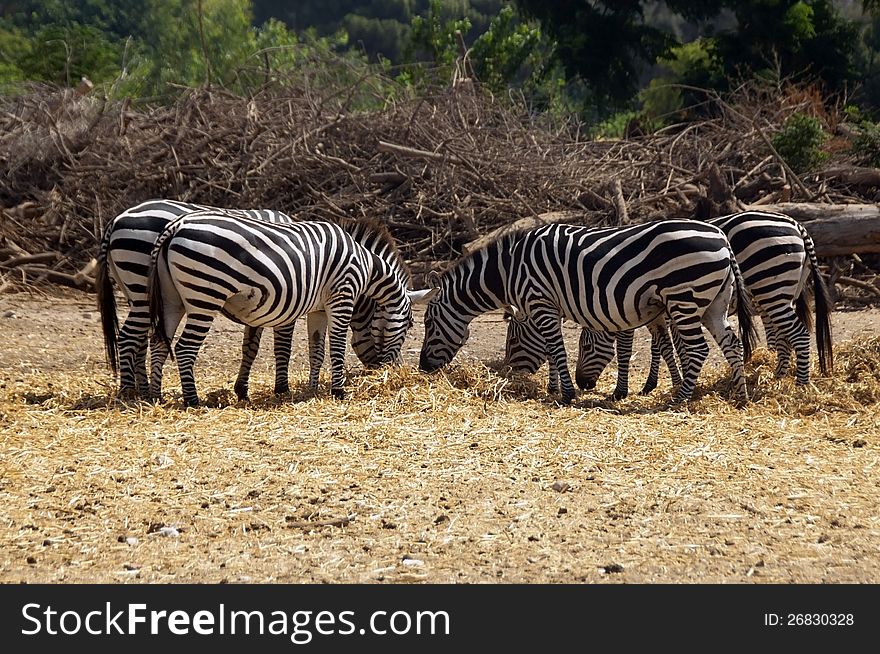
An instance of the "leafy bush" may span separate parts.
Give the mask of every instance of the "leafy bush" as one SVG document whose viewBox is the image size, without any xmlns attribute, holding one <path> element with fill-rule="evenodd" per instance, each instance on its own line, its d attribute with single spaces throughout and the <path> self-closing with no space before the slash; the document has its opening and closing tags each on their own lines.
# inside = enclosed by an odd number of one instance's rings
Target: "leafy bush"
<svg viewBox="0 0 880 654">
<path fill-rule="evenodd" d="M 859 157 L 859 162 L 874 167 L 880 167 L 880 124 L 865 121 L 860 124 L 860 132 L 854 141 L 852 150 Z"/>
<path fill-rule="evenodd" d="M 796 173 L 807 172 L 814 169 L 826 159 L 828 154 L 820 149 L 827 138 L 819 119 L 796 112 L 787 118 L 781 131 L 773 137 L 772 142 L 774 147 Z"/>
<path fill-rule="evenodd" d="M 626 137 L 628 130 L 636 128 L 643 133 L 650 133 L 656 130 L 659 126 L 656 121 L 646 115 L 642 112 L 630 111 L 625 111 L 615 114 L 597 125 L 594 129 L 594 134 L 596 138 L 603 139 L 617 139 Z"/>
</svg>

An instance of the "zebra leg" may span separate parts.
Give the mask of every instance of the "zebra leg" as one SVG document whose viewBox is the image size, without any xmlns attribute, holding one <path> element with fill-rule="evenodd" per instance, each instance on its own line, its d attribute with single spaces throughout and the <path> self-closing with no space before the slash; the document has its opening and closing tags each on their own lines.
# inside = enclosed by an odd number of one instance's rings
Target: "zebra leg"
<svg viewBox="0 0 880 654">
<path fill-rule="evenodd" d="M 291 346 L 295 322 L 281 327 L 276 327 L 273 332 L 273 347 L 275 363 L 275 378 L 274 393 L 278 395 L 290 393 L 289 379 L 289 368 L 291 353 Z"/>
<path fill-rule="evenodd" d="M 144 302 L 132 302 L 129 313 L 120 329 L 118 342 L 120 377 L 120 396 L 127 397 L 147 396 L 145 360 L 150 323 L 148 305 Z M 138 361 L 142 351 L 144 359 L 143 377 L 139 379 Z"/>
<path fill-rule="evenodd" d="M 665 316 L 657 321 L 648 325 L 652 337 L 651 344 L 651 365 L 648 378 L 641 392 L 642 395 L 647 395 L 655 389 L 659 380 L 660 359 L 663 358 L 669 371 L 673 387 L 681 386 L 682 380 L 675 354 L 673 342 L 666 324 Z"/>
<path fill-rule="evenodd" d="M 144 338 L 137 350 L 135 358 L 135 383 L 138 396 L 148 398 L 149 396 L 149 379 L 146 364 L 148 345 L 148 339 Z"/>
<path fill-rule="evenodd" d="M 680 385 L 682 381 L 682 376 L 680 371 L 678 362 L 675 355 L 675 349 L 667 335 L 659 342 L 659 347 L 660 353 L 665 362 L 670 375 L 672 385 L 675 387 Z"/>
<path fill-rule="evenodd" d="M 775 372 L 777 378 L 785 376 L 790 368 L 791 350 L 791 346 L 781 334 L 775 319 L 762 311 L 760 315 L 764 326 L 768 349 L 776 353 L 777 357 L 777 366 Z"/>
<path fill-rule="evenodd" d="M 616 343 L 616 347 L 618 366 L 618 371 L 616 387 L 612 395 L 612 400 L 618 400 L 626 398 L 628 394 L 628 377 L 633 348 L 634 330 L 628 330 L 617 333 Z"/>
<path fill-rule="evenodd" d="M 199 401 L 194 376 L 194 363 L 201 346 L 210 329 L 214 316 L 200 313 L 189 313 L 184 328 L 175 346 L 175 355 L 177 359 L 183 395 L 184 405 L 188 407 L 194 407 L 199 405 Z"/>
<path fill-rule="evenodd" d="M 309 351 L 309 388 L 313 390 L 317 389 L 319 382 L 319 375 L 324 361 L 326 336 L 328 324 L 328 319 L 327 314 L 323 311 L 316 311 L 308 314 L 307 319 L 307 324 Z"/>
<path fill-rule="evenodd" d="M 555 395 L 560 393 L 560 382 L 558 370 L 556 368 L 549 360 L 548 362 L 548 378 L 547 391 L 549 395 Z M 560 319 L 560 331 L 562 321 Z"/>
<path fill-rule="evenodd" d="M 150 383 L 149 396 L 152 401 L 161 401 L 162 372 L 170 351 L 167 343 L 153 333 L 150 342 L 151 376 Z M 165 317 L 165 326 L 168 337 L 173 340 L 177 328 L 185 313 L 182 306 L 166 306 Z"/>
<path fill-rule="evenodd" d="M 246 325 L 244 332 L 242 344 L 242 355 L 240 367 L 234 386 L 234 391 L 239 400 L 248 400 L 249 375 L 255 359 L 258 354 L 263 328 Z"/>
<path fill-rule="evenodd" d="M 159 338 L 154 335 L 150 337 L 150 365 L 151 371 L 150 384 L 148 396 L 151 401 L 161 401 L 163 368 L 170 352 L 168 346 Z"/>
<path fill-rule="evenodd" d="M 659 373 L 661 354 L 660 344 L 656 336 L 652 330 L 652 337 L 650 349 L 650 366 L 648 376 L 640 393 L 642 395 L 646 395 L 652 392 L 657 387 L 659 379 Z"/>
<path fill-rule="evenodd" d="M 809 383 L 810 371 L 810 335 L 802 320 L 792 311 L 790 315 L 781 318 L 777 317 L 775 322 L 780 334 L 779 342 L 785 343 L 785 348 L 780 347 L 779 354 L 779 363 L 783 362 L 783 351 L 785 356 L 785 361 L 788 365 L 791 346 L 794 350 L 796 362 L 796 384 L 805 385 Z M 776 373 L 779 375 L 779 366 Z"/>
<path fill-rule="evenodd" d="M 346 348 L 346 339 L 351 320 L 352 306 L 351 302 L 340 302 L 336 306 L 326 306 L 326 318 L 329 337 L 329 344 L 331 368 L 331 394 L 338 399 L 344 399 L 346 395 L 344 388 L 345 379 L 344 368 L 344 363 Z"/>
<path fill-rule="evenodd" d="M 554 366 L 549 366 L 548 376 L 547 393 L 551 395 L 559 394 L 560 388 L 559 376 L 558 372 Z"/>
<path fill-rule="evenodd" d="M 711 312 L 712 307 L 710 304 L 710 310 L 704 314 L 703 322 L 714 339 L 719 346 L 732 369 L 735 392 L 738 398 L 743 401 L 748 401 L 748 396 L 744 371 L 742 344 L 727 319 L 726 312 Z"/>
<path fill-rule="evenodd" d="M 674 402 L 681 402 L 690 400 L 693 394 L 700 371 L 709 353 L 709 348 L 702 331 L 700 322 L 692 312 L 682 312 L 674 311 L 670 314 L 681 341 L 681 347 L 687 351 L 687 357 L 683 361 L 683 376 L 681 384 L 674 398 Z"/>
<path fill-rule="evenodd" d="M 531 316 L 535 326 L 543 335 L 546 345 L 551 378 L 554 372 L 558 375 L 562 403 L 569 404 L 575 397 L 575 391 L 568 367 L 561 327 L 561 321 L 557 310 L 549 308 L 539 307 L 533 311 Z"/>
</svg>

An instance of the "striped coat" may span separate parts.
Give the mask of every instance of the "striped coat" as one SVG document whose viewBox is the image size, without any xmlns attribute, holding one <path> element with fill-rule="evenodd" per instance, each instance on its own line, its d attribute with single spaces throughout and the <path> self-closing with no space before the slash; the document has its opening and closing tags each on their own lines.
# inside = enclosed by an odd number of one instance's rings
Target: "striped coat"
<svg viewBox="0 0 880 654">
<path fill-rule="evenodd" d="M 376 310 L 370 330 L 381 363 L 399 362 L 401 346 L 412 320 L 410 303 L 429 297 L 429 292 L 410 292 L 389 263 L 354 240 L 342 226 L 327 222 L 299 222 L 291 224 L 273 224 L 211 210 L 186 214 L 166 227 L 152 250 L 149 289 L 150 318 L 157 335 L 157 345 L 162 361 L 179 323 L 185 318 L 184 328 L 174 348 L 178 363 L 185 405 L 198 404 L 193 368 L 197 353 L 217 313 L 223 312 L 251 327 L 291 328 L 299 317 L 323 312 L 329 334 L 333 395 L 343 397 L 345 338 L 356 302 L 362 295 L 374 301 Z M 153 370 L 153 395 L 157 394 L 162 370 Z"/>
<path fill-rule="evenodd" d="M 751 348 L 751 309 L 738 268 L 725 235 L 717 227 L 694 221 L 677 220 L 642 224 L 621 228 L 593 229 L 558 224 L 509 235 L 459 261 L 440 278 L 440 293 L 426 308 L 425 335 L 419 365 L 428 372 L 448 363 L 467 338 L 467 325 L 476 315 L 494 309 L 513 306 L 544 338 L 552 375 L 559 375 L 563 402 L 570 402 L 574 395 L 561 333 L 561 319 L 569 319 L 596 331 L 618 332 L 645 325 L 657 330 L 669 314 L 689 351 L 688 368 L 676 400 L 689 399 L 709 349 L 700 327 L 705 324 L 732 366 L 737 393 L 742 399 L 747 396 L 742 366 Z M 726 318 L 732 296 L 737 295 L 742 341 L 737 337 Z"/>
<path fill-rule="evenodd" d="M 810 350 L 809 333 L 812 323 L 806 297 L 811 293 L 815 299 L 816 317 L 816 345 L 821 373 L 827 374 L 833 366 L 830 321 L 830 301 L 827 290 L 818 272 L 818 264 L 812 239 L 800 223 L 782 214 L 758 211 L 747 211 L 706 221 L 720 228 L 728 237 L 749 291 L 764 322 L 769 346 L 778 353 L 777 376 L 784 375 L 789 368 L 792 349 L 796 355 L 796 381 L 802 385 L 809 381 Z M 613 335 L 584 329 L 580 337 L 576 378 L 580 388 L 593 388 L 601 372 L 613 356 L 616 341 L 618 356 L 618 378 L 614 398 L 625 397 L 628 391 L 628 360 L 632 350 L 632 333 L 624 331 Z M 533 372 L 546 360 L 545 348 L 539 332 L 528 325 L 513 325 L 508 328 L 506 362 L 512 369 Z M 657 386 L 660 356 L 666 360 L 674 385 L 682 383 L 674 351 L 666 329 L 661 329 L 652 341 L 651 369 L 642 393 L 647 393 Z M 679 346 L 679 355 L 685 360 L 687 351 Z"/>
</svg>

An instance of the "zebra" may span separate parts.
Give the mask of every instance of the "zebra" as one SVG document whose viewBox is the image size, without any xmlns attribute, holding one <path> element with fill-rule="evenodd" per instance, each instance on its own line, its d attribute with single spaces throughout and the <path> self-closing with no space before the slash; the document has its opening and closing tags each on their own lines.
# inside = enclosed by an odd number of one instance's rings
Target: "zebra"
<svg viewBox="0 0 880 654">
<path fill-rule="evenodd" d="M 666 220 L 618 228 L 594 229 L 569 225 L 549 225 L 500 237 L 497 241 L 463 258 L 436 280 L 441 292 L 429 302 L 425 315 L 425 334 L 420 356 L 420 369 L 431 372 L 448 363 L 468 338 L 468 324 L 480 313 L 506 307 L 530 320 L 543 337 L 549 357 L 551 377 L 558 374 L 562 402 L 570 403 L 575 394 L 568 369 L 560 322 L 566 318 L 594 330 L 617 332 L 645 325 L 655 331 L 668 314 L 688 349 L 688 366 L 675 401 L 689 400 L 709 349 L 700 327 L 705 324 L 732 367 L 736 392 L 742 400 L 748 399 L 742 361 L 751 355 L 752 311 L 738 267 L 725 234 L 715 226 L 691 220 Z M 727 319 L 727 309 L 735 293 L 742 340 L 735 335 Z"/>
<path fill-rule="evenodd" d="M 776 377 L 784 376 L 789 370 L 792 348 L 796 356 L 796 384 L 809 384 L 810 356 L 809 331 L 814 327 L 806 296 L 812 291 L 815 305 L 815 340 L 821 374 L 828 375 L 834 369 L 830 318 L 831 302 L 828 290 L 819 273 L 814 243 L 802 224 L 783 214 L 760 211 L 747 211 L 720 217 L 707 221 L 725 232 L 740 266 L 745 283 L 764 323 L 769 348 L 777 352 Z M 581 389 L 594 388 L 599 376 L 614 354 L 615 335 L 583 329 L 580 336 L 576 380 Z M 535 373 L 546 358 L 543 341 L 537 329 L 525 322 L 511 322 L 508 327 L 505 363 L 510 369 Z M 674 387 L 682 382 L 667 329 L 657 329 L 657 338 L 652 338 L 650 372 L 641 393 L 649 393 L 657 386 L 660 356 L 666 361 Z M 632 350 L 633 332 L 623 331 L 616 334 L 618 357 L 618 379 L 612 398 L 619 399 L 628 394 L 628 361 Z M 686 349 L 677 347 L 683 360 L 687 355 Z"/>
<path fill-rule="evenodd" d="M 223 211 L 227 213 L 278 223 L 294 222 L 294 218 L 280 211 L 224 209 L 210 206 L 162 199 L 144 201 L 122 212 L 107 226 L 99 249 L 96 279 L 97 298 L 107 359 L 112 371 L 120 380 L 120 395 L 150 396 L 146 364 L 149 324 L 147 290 L 147 279 L 151 250 L 160 233 L 169 223 L 185 213 L 202 210 Z M 389 261 L 401 279 L 408 281 L 408 271 L 390 238 L 383 236 L 379 224 L 367 229 L 366 221 L 346 221 L 347 229 L 367 247 Z M 356 306 L 352 321 L 352 348 L 364 366 L 372 367 L 378 365 L 378 357 L 370 336 L 370 326 L 374 306 L 369 299 L 361 298 Z M 258 351 L 263 329 L 246 326 L 242 346 L 242 358 L 234 389 L 238 399 L 247 399 L 249 373 Z M 275 329 L 274 347 L 276 367 L 274 391 L 279 394 L 289 392 L 288 374 L 292 327 Z M 310 332 L 310 386 L 315 388 L 323 356 L 324 334 Z M 129 312 L 120 330 L 111 280 L 116 281 L 129 305 Z"/>
<path fill-rule="evenodd" d="M 392 266 L 384 259 L 361 245 L 339 224 L 312 220 L 281 225 L 216 211 L 201 211 L 183 215 L 164 229 L 152 249 L 148 287 L 150 322 L 156 334 L 151 379 L 154 398 L 160 392 L 161 366 L 171 349 L 171 340 L 184 316 L 187 320 L 174 348 L 179 368 L 185 406 L 199 405 L 193 371 L 196 355 L 216 315 L 223 311 L 250 327 L 292 327 L 301 315 L 324 312 L 329 333 L 333 397 L 344 398 L 343 362 L 346 336 L 356 300 L 363 295 L 377 303 L 370 330 L 380 363 L 399 363 L 401 347 L 412 321 L 411 303 L 430 300 L 433 290 L 409 291 Z M 310 319 L 310 335 L 315 333 Z"/>
</svg>

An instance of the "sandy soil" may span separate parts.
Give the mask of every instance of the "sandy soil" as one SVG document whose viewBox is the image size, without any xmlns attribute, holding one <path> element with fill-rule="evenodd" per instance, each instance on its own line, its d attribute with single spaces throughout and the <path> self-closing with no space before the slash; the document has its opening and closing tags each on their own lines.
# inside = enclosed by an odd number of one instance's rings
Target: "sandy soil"
<svg viewBox="0 0 880 654">
<path fill-rule="evenodd" d="M 559 407 L 542 393 L 544 369 L 532 379 L 508 384 L 466 362 L 501 359 L 505 327 L 500 313 L 475 320 L 458 366 L 446 375 L 425 376 L 411 370 L 360 377 L 351 353 L 353 399 L 335 403 L 324 389 L 315 397 L 303 389 L 306 362 L 304 333 L 296 333 L 294 397 L 280 400 L 273 398 L 269 337 L 253 372 L 252 403 L 236 403 L 230 392 L 238 362 L 241 328 L 220 318 L 196 366 L 199 391 L 214 407 L 181 410 L 176 375 L 167 374 L 165 404 L 116 403 L 114 383 L 106 368 L 92 295 L 0 295 L 0 504 L 0 581 L 58 582 L 189 581 L 396 582 L 758 582 L 880 582 L 878 405 L 868 389 L 835 385 L 865 402 L 827 404 L 829 395 L 767 378 L 770 360 L 749 379 L 766 391 L 753 406 L 741 411 L 715 393 L 726 372 L 716 348 L 699 385 L 704 398 L 673 410 L 664 405 L 665 385 L 649 398 L 632 398 L 615 407 L 604 399 L 614 386 L 614 370 L 607 370 L 596 393 L 583 395 L 572 407 Z M 880 335 L 880 310 L 871 309 L 834 314 L 835 345 Z M 405 347 L 406 362 L 415 365 L 422 334 L 420 315 Z M 633 388 L 642 383 L 646 340 L 641 339 L 634 359 Z M 578 329 L 566 325 L 566 337 L 572 354 Z"/>
</svg>

